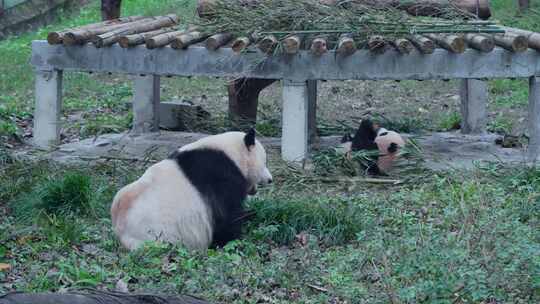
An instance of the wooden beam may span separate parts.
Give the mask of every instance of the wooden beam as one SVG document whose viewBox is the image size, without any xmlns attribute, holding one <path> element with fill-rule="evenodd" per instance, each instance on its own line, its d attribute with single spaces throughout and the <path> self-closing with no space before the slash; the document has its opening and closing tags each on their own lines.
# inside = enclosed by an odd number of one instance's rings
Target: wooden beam
<svg viewBox="0 0 540 304">
<path fill-rule="evenodd" d="M 540 75 L 540 52 L 530 50 L 520 53 L 513 53 L 497 47 L 491 53 L 482 53 L 470 49 L 461 54 L 450 53 L 442 49 L 437 49 L 428 56 L 415 52 L 405 56 L 399 56 L 397 51 L 390 49 L 383 54 L 373 54 L 364 48 L 347 57 L 339 56 L 333 51 L 329 51 L 316 59 L 309 55 L 309 51 L 300 51 L 293 61 L 286 55 L 268 56 L 259 52 L 246 52 L 240 56 L 228 48 L 221 48 L 216 51 L 209 51 L 202 47 L 193 46 L 183 51 L 178 51 L 168 47 L 152 50 L 142 46 L 125 49 L 117 45 L 106 48 L 97 49 L 91 45 L 67 47 L 62 45 L 50 45 L 45 41 L 33 41 L 31 62 L 37 70 L 66 70 L 157 75 L 236 77 L 302 80 L 315 79 L 338 80 L 378 80 L 389 79 L 394 80 L 417 79 L 496 78 L 516 78 Z"/>
</svg>

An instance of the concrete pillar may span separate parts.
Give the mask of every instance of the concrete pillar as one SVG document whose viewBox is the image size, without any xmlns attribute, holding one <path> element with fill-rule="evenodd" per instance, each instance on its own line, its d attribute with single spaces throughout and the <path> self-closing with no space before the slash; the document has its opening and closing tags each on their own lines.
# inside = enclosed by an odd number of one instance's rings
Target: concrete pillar
<svg viewBox="0 0 540 304">
<path fill-rule="evenodd" d="M 151 132 L 157 132 L 159 129 L 159 113 L 160 91 L 160 76 L 148 75 L 146 76 L 136 76 L 134 80 L 133 114 L 133 126 L 132 133 L 137 134 Z"/>
<path fill-rule="evenodd" d="M 42 148 L 48 148 L 58 144 L 60 140 L 60 132 L 61 128 L 60 121 L 60 117 L 62 105 L 62 71 L 55 70 L 53 71 L 36 71 L 35 78 L 35 93 L 36 99 L 34 119 L 34 126 L 33 133 L 35 145 Z"/>
<path fill-rule="evenodd" d="M 540 152 L 540 77 L 531 77 L 529 80 L 529 100 L 528 119 L 529 139 L 529 143 L 527 151 L 527 157 L 529 162 L 536 163 L 538 159 Z"/>
<path fill-rule="evenodd" d="M 283 80 L 283 107 L 282 130 L 281 149 L 282 159 L 288 162 L 302 162 L 306 159 L 308 152 L 308 89 L 306 81 L 298 82 Z"/>
<path fill-rule="evenodd" d="M 461 83 L 460 93 L 461 99 L 461 111 L 462 119 L 461 132 L 465 134 L 481 134 L 486 132 L 487 114 L 487 109 L 488 91 L 487 82 L 481 80 L 471 79 L 463 79 Z"/>
<path fill-rule="evenodd" d="M 316 118 L 317 100 L 317 80 L 307 80 L 308 98 L 308 125 L 309 143 L 314 144 L 317 138 L 317 122 Z"/>
</svg>

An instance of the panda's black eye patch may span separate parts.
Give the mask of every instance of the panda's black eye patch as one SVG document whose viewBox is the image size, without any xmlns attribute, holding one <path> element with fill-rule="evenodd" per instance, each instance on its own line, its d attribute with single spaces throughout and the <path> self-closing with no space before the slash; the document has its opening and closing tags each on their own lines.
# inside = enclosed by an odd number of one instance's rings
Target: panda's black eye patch
<svg viewBox="0 0 540 304">
<path fill-rule="evenodd" d="M 388 132 L 384 132 L 379 135 L 380 136 L 384 136 L 388 135 Z"/>
</svg>

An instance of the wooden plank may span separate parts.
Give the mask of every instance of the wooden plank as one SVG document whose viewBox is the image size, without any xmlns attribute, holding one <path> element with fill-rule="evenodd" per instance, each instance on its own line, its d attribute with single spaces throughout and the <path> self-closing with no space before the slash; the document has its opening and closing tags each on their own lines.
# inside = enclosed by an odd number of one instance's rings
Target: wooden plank
<svg viewBox="0 0 540 304">
<path fill-rule="evenodd" d="M 349 56 L 337 56 L 333 50 L 318 57 L 311 55 L 309 51 L 301 51 L 292 59 L 288 56 L 268 56 L 258 51 L 249 51 L 239 55 L 229 48 L 221 48 L 215 51 L 209 51 L 202 47 L 193 46 L 185 50 L 175 50 L 169 47 L 151 50 L 141 46 L 125 49 L 117 45 L 98 49 L 92 46 L 72 46 L 50 45 L 45 41 L 34 41 L 31 62 L 38 70 L 66 70 L 140 74 L 190 76 L 243 77 L 277 79 L 305 80 L 312 79 L 347 80 L 420 79 L 490 78 L 527 77 L 540 74 L 540 52 L 530 50 L 520 53 L 514 53 L 498 48 L 489 53 L 482 53 L 475 50 L 468 50 L 461 54 L 450 53 L 442 49 L 436 49 L 433 54 L 422 54 L 416 50 L 407 56 L 399 56 L 396 50 L 391 49 L 383 54 L 374 54 L 364 49 L 360 50 Z"/>
</svg>

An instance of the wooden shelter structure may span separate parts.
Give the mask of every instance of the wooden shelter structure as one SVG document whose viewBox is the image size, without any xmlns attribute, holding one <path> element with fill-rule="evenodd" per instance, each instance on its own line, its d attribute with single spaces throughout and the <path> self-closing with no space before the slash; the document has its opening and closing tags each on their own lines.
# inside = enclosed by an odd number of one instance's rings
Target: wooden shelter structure
<svg viewBox="0 0 540 304">
<path fill-rule="evenodd" d="M 59 141 L 60 115 L 62 104 L 62 76 L 64 71 L 79 71 L 136 74 L 133 107 L 134 117 L 133 128 L 136 133 L 158 130 L 158 107 L 160 100 L 160 76 L 194 76 L 237 77 L 281 80 L 283 92 L 282 156 L 285 161 L 301 161 L 308 156 L 310 131 L 315 125 L 317 80 L 402 80 L 461 79 L 461 110 L 463 118 L 462 133 L 483 133 L 486 127 L 487 86 L 485 80 L 489 78 L 529 78 L 529 128 L 530 140 L 528 155 L 530 160 L 536 160 L 540 152 L 540 34 L 506 27 L 506 33 L 484 34 L 475 33 L 453 34 L 423 34 L 388 42 L 384 37 L 373 36 L 361 43 L 344 34 L 333 47 L 323 38 L 314 39 L 304 47 L 300 37 L 292 35 L 281 41 L 270 35 L 262 37 L 234 37 L 227 33 L 204 34 L 204 30 L 193 27 L 181 30 L 177 28 L 178 17 L 174 15 L 153 17 L 132 16 L 49 34 L 48 41 L 33 41 L 31 62 L 36 72 L 36 101 L 34 130 L 35 144 L 45 148 Z M 281 43 L 283 52 L 272 52 Z"/>
</svg>

